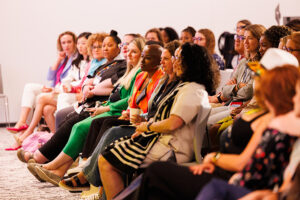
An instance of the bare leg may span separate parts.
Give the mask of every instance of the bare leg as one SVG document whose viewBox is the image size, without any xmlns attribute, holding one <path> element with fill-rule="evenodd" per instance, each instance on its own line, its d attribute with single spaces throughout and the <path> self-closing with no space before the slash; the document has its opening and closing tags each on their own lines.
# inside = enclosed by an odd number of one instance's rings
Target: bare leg
<svg viewBox="0 0 300 200">
<path fill-rule="evenodd" d="M 18 141 L 17 142 L 21 144 L 28 136 L 32 134 L 35 128 L 39 122 L 42 116 L 44 106 L 47 105 L 56 105 L 56 101 L 53 99 L 53 95 L 52 93 L 48 95 L 41 96 L 38 100 L 35 111 L 33 117 L 33 118 L 28 128 L 23 134 L 18 137 Z"/>
<path fill-rule="evenodd" d="M 42 164 L 48 161 L 48 159 L 38 150 L 36 150 L 33 155 L 33 159 L 38 163 Z"/>
<path fill-rule="evenodd" d="M 124 189 L 124 183 L 119 171 L 115 168 L 107 161 L 106 162 L 105 158 L 100 155 L 98 160 L 98 164 L 101 178 L 105 193 L 108 200 L 110 200 L 116 195 L 123 189 Z"/>
<path fill-rule="evenodd" d="M 18 121 L 14 127 L 16 128 L 20 128 L 21 126 L 25 125 L 28 117 L 31 110 L 31 108 L 29 107 L 21 107 L 21 111 L 19 120 Z"/>
<path fill-rule="evenodd" d="M 69 162 L 73 163 L 73 159 L 69 156 L 63 152 L 61 152 L 55 159 L 48 163 L 42 166 L 45 167 L 43 168 L 50 170 L 55 170 L 59 168 L 64 165 L 65 165 L 65 163 Z M 67 172 L 67 169 L 66 170 Z"/>
<path fill-rule="evenodd" d="M 55 133 L 55 120 L 54 113 L 56 110 L 56 106 L 50 105 L 45 105 L 43 111 L 44 118 L 47 124 L 47 125 L 52 133 Z"/>
<path fill-rule="evenodd" d="M 48 170 L 57 175 L 61 177 L 62 178 L 63 178 L 65 174 L 72 164 L 73 162 L 73 160 L 68 160 L 70 161 L 67 161 L 62 165 L 56 169 L 50 170 L 52 169 L 49 169 Z M 47 169 L 45 166 L 45 165 L 42 166 L 46 169 Z"/>
</svg>

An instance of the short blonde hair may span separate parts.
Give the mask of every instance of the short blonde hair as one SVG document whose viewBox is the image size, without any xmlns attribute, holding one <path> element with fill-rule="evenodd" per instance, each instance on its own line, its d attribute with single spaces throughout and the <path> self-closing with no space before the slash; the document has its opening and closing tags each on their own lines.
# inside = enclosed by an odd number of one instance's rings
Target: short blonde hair
<svg viewBox="0 0 300 200">
<path fill-rule="evenodd" d="M 92 58 L 92 47 L 93 43 L 98 42 L 102 44 L 102 43 L 105 38 L 105 37 L 110 36 L 107 33 L 103 32 L 99 33 L 95 33 L 90 36 L 89 35 L 88 42 L 88 53 L 91 58 Z"/>
</svg>

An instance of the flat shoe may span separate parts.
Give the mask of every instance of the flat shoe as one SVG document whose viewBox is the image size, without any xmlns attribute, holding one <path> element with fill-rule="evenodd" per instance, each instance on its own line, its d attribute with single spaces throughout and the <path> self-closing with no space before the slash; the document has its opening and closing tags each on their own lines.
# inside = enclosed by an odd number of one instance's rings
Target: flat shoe
<svg viewBox="0 0 300 200">
<path fill-rule="evenodd" d="M 57 175 L 44 168 L 40 165 L 36 165 L 35 168 L 37 175 L 43 180 L 53 184 L 53 185 L 58 186 L 58 182 L 59 183 L 61 179 L 62 178 Z"/>
<path fill-rule="evenodd" d="M 22 149 L 18 149 L 17 154 L 18 159 L 22 162 L 26 163 L 29 161 L 26 161 L 25 156 L 26 151 Z M 28 160 L 32 159 L 32 154 L 31 154 Z"/>
<path fill-rule="evenodd" d="M 34 159 L 30 159 L 28 162 L 27 168 L 32 175 L 39 181 L 42 182 L 46 182 L 38 176 L 35 169 L 36 169 L 35 167 L 36 165 L 40 165 L 41 164 L 30 162 L 30 161 Z"/>
<path fill-rule="evenodd" d="M 26 130 L 29 126 L 26 124 L 18 128 L 10 127 L 9 127 L 5 129 L 12 133 L 17 133 L 21 131 Z"/>
<path fill-rule="evenodd" d="M 87 181 L 85 184 L 81 184 L 79 179 L 77 175 L 74 176 L 70 178 L 64 179 L 63 179 L 59 182 L 59 186 L 62 188 L 67 190 L 71 192 L 81 191 L 85 191 L 90 189 L 90 185 Z"/>
</svg>

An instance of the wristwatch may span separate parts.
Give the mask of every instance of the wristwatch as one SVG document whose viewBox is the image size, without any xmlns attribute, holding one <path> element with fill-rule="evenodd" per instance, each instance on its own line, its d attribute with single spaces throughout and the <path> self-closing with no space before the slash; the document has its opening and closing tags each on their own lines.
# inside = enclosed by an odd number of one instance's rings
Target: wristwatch
<svg viewBox="0 0 300 200">
<path fill-rule="evenodd" d="M 221 103 L 223 102 L 221 98 L 221 94 L 222 95 L 220 92 L 217 96 L 218 102 Z"/>
<path fill-rule="evenodd" d="M 151 132 L 150 127 L 153 123 L 154 122 L 149 122 L 147 125 L 147 129 L 149 132 L 150 130 Z"/>
<path fill-rule="evenodd" d="M 218 152 L 212 157 L 211 161 L 214 163 L 216 163 L 217 160 L 221 157 L 221 153 L 219 152 Z"/>
</svg>

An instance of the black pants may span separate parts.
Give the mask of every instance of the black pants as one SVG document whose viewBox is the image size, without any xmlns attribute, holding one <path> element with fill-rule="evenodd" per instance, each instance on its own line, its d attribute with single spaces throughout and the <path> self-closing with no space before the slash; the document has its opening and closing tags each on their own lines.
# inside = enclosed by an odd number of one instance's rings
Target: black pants
<svg viewBox="0 0 300 200">
<path fill-rule="evenodd" d="M 130 123 L 129 121 L 125 120 L 119 120 L 118 117 L 120 116 L 112 116 L 110 117 L 105 117 L 96 119 L 92 121 L 90 129 L 88 134 L 83 148 L 82 155 L 83 158 L 87 158 L 92 155 L 92 154 L 94 150 L 98 144 L 105 131 L 109 129 L 114 126 L 125 125 L 129 125 Z"/>
<path fill-rule="evenodd" d="M 157 200 L 176 199 L 195 199 L 197 195 L 206 184 L 213 178 L 218 178 L 222 179 L 227 180 L 231 177 L 232 173 L 226 171 L 220 168 L 216 168 L 213 174 L 204 173 L 200 175 L 194 175 L 190 171 L 188 167 L 178 165 L 174 163 L 166 162 L 155 162 L 148 167 L 145 171 L 140 188 L 139 195 L 139 199 L 144 200 L 153 199 Z"/>
<path fill-rule="evenodd" d="M 64 122 L 60 125 L 58 129 L 49 141 L 42 146 L 39 150 L 46 158 L 50 161 L 56 158 L 63 149 L 67 142 L 71 133 L 72 128 L 74 124 L 83 120 L 88 117 L 89 117 L 89 113 L 87 112 L 82 112 L 79 114 L 75 113 L 77 112 L 72 112 L 66 117 Z"/>
</svg>

